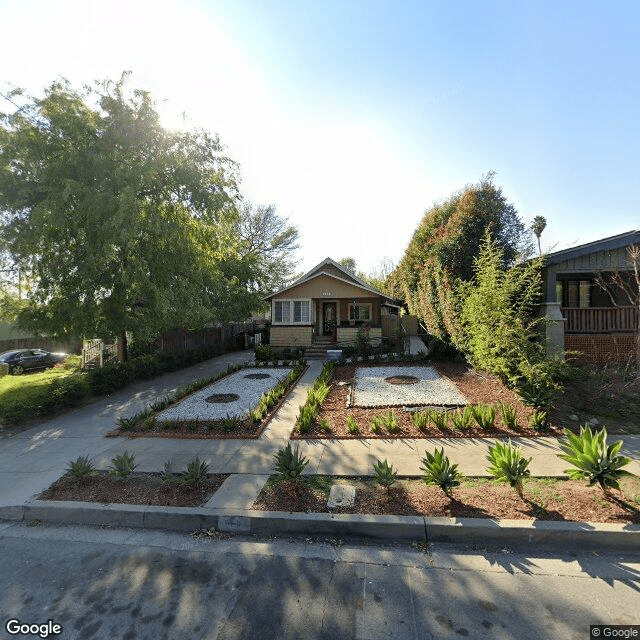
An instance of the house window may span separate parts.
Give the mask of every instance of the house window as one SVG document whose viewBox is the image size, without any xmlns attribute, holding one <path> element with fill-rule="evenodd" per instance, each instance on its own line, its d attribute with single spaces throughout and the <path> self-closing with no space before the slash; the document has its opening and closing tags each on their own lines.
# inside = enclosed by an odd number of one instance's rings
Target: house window
<svg viewBox="0 0 640 640">
<path fill-rule="evenodd" d="M 274 324 L 310 324 L 310 300 L 280 300 L 273 303 L 273 320 Z"/>
<path fill-rule="evenodd" d="M 309 309 L 310 305 L 308 300 L 304 300 L 300 301 L 293 301 L 293 323 L 309 323 L 310 317 L 310 311 Z"/>
<path fill-rule="evenodd" d="M 289 301 L 276 301 L 274 304 L 274 322 L 279 323 L 288 323 L 290 319 L 290 305 Z"/>
<path fill-rule="evenodd" d="M 363 304 L 349 304 L 349 320 L 360 320 L 367 321 L 371 320 L 372 312 L 372 307 L 371 303 L 367 303 Z"/>
</svg>

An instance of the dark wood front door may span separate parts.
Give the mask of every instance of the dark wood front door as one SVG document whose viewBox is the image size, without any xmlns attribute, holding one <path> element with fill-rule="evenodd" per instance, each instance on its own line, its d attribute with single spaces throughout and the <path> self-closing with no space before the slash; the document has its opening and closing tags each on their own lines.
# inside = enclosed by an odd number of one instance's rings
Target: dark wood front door
<svg viewBox="0 0 640 640">
<path fill-rule="evenodd" d="M 332 336 L 334 333 L 336 325 L 336 303 L 324 303 L 323 310 L 323 335 L 328 336 Z"/>
</svg>

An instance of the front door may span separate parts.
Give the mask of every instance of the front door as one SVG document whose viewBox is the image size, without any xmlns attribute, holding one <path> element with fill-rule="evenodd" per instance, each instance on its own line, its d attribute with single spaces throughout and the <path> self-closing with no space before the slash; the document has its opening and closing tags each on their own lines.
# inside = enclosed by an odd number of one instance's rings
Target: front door
<svg viewBox="0 0 640 640">
<path fill-rule="evenodd" d="M 336 324 L 336 303 L 324 303 L 323 310 L 323 335 L 328 336 L 333 336 L 335 330 Z"/>
</svg>

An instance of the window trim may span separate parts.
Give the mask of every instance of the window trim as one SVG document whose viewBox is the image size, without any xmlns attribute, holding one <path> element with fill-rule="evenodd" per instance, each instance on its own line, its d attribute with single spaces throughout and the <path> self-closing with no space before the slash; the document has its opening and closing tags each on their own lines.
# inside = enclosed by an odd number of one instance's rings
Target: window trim
<svg viewBox="0 0 640 640">
<path fill-rule="evenodd" d="M 290 325 L 303 326 L 309 326 L 313 324 L 312 315 L 312 302 L 310 298 L 296 298 L 294 299 L 274 299 L 272 309 L 272 325 L 277 326 L 286 326 Z M 308 321 L 294 321 L 294 302 L 308 302 Z M 289 307 L 289 320 L 285 322 L 283 321 L 276 321 L 275 316 L 275 307 L 276 303 L 288 303 Z"/>
<path fill-rule="evenodd" d="M 369 302 L 365 302 L 361 303 L 355 302 L 357 303 L 348 303 L 348 321 L 355 321 L 372 322 L 373 316 L 373 304 Z M 351 318 L 352 312 L 352 307 L 368 307 L 369 311 L 369 316 L 367 319 L 361 318 Z"/>
</svg>

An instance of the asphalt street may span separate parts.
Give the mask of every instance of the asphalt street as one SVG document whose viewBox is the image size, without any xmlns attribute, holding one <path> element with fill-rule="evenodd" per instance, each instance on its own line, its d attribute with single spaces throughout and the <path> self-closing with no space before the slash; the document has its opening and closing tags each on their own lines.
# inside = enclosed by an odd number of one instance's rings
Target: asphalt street
<svg viewBox="0 0 640 640">
<path fill-rule="evenodd" d="M 0 523 L 0 607 L 3 638 L 38 637 L 9 635 L 6 625 L 9 620 L 19 620 L 21 624 L 59 624 L 63 628 L 59 638 L 83 640 L 96 639 L 150 640 L 199 639 L 367 639 L 458 638 L 538 640 L 588 639 L 590 624 L 640 624 L 640 556 L 573 552 L 526 553 L 510 548 L 481 549 L 431 545 L 427 547 L 302 538 L 215 537 L 120 529 Z"/>
</svg>

